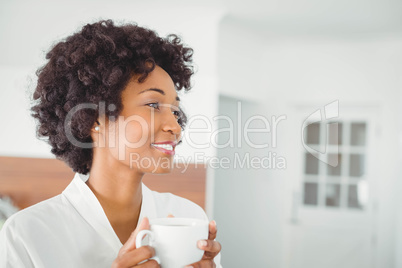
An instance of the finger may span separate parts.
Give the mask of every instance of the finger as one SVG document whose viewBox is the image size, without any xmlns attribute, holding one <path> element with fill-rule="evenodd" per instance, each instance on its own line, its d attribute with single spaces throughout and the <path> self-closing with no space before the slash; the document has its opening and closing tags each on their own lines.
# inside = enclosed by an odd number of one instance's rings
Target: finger
<svg viewBox="0 0 402 268">
<path fill-rule="evenodd" d="M 139 265 L 134 266 L 136 267 L 147 268 L 158 268 L 161 266 L 154 260 L 150 260 L 146 262 Z"/>
<path fill-rule="evenodd" d="M 212 268 L 210 267 L 216 268 L 216 266 L 213 260 L 201 260 L 201 261 L 191 264 L 187 266 L 184 267 L 186 268 Z"/>
<path fill-rule="evenodd" d="M 146 260 L 154 256 L 155 254 L 155 249 L 149 246 L 141 246 L 143 247 L 129 251 L 128 251 L 124 254 L 120 256 L 118 261 L 120 267 L 131 267 L 136 265 L 141 262 Z"/>
<path fill-rule="evenodd" d="M 208 240 L 214 240 L 216 238 L 217 234 L 217 226 L 215 220 L 214 220 L 209 223 L 209 231 Z"/>
<path fill-rule="evenodd" d="M 147 217 L 144 217 L 140 223 L 137 227 L 131 234 L 129 238 L 120 250 L 119 255 L 131 250 L 135 249 L 136 247 L 135 243 L 136 241 L 137 234 L 142 230 L 148 229 L 150 228 L 149 223 L 149 221 Z"/>
<path fill-rule="evenodd" d="M 203 250 L 205 251 L 203 258 L 204 259 L 212 259 L 217 255 L 218 255 L 221 250 L 221 245 L 219 242 L 212 240 L 199 240 L 198 243 L 198 247 Z"/>
<path fill-rule="evenodd" d="M 169 213 L 167 217 L 170 218 L 174 218 L 174 215 Z"/>
</svg>

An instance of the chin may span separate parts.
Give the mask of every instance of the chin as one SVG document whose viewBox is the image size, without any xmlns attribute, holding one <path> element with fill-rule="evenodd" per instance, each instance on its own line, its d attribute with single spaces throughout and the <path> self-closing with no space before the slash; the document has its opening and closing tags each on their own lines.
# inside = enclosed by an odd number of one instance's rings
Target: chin
<svg viewBox="0 0 402 268">
<path fill-rule="evenodd" d="M 168 166 L 170 167 L 159 167 L 161 166 L 155 167 L 149 171 L 149 173 L 156 174 L 164 174 L 171 173 L 173 169 L 173 165 Z"/>
<path fill-rule="evenodd" d="M 158 174 L 164 174 L 171 173 L 174 167 L 174 163 L 173 158 L 167 157 L 162 157 L 164 158 L 160 158 L 154 159 L 154 160 L 151 166 L 147 167 L 145 166 L 141 167 L 144 169 L 145 173 Z"/>
<path fill-rule="evenodd" d="M 171 173 L 172 170 L 158 170 L 154 172 L 151 173 L 154 174 L 167 174 Z"/>
<path fill-rule="evenodd" d="M 128 163 L 131 169 L 136 169 L 144 173 L 159 174 L 170 173 L 173 169 L 174 165 L 174 161 L 173 156 L 165 156 L 145 155 L 141 155 L 137 153 L 129 153 L 129 159 Z"/>
</svg>

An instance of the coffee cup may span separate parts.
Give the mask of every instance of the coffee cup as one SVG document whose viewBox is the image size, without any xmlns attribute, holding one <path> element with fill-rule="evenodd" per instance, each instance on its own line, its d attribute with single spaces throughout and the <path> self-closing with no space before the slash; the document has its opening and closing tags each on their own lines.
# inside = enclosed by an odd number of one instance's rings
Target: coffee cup
<svg viewBox="0 0 402 268">
<path fill-rule="evenodd" d="M 198 248 L 197 243 L 200 240 L 208 239 L 208 235 L 209 231 L 208 226 L 209 225 L 208 221 L 199 219 L 183 218 L 158 218 L 150 220 L 150 230 L 142 230 L 137 234 L 136 241 L 136 247 L 138 248 L 143 245 L 143 237 L 148 235 L 148 245 L 155 249 L 155 255 L 152 259 L 156 260 L 162 268 L 181 268 L 192 263 L 200 261 L 204 253 L 204 251 Z"/>
</svg>

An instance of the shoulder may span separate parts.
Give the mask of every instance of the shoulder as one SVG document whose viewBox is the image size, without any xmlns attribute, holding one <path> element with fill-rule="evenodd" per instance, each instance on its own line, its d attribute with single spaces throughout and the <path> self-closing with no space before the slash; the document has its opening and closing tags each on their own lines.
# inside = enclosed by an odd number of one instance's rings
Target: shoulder
<svg viewBox="0 0 402 268">
<path fill-rule="evenodd" d="M 29 207 L 21 210 L 15 213 L 6 220 L 0 231 L 0 267 L 34 267 L 30 251 L 43 241 L 44 237 L 50 233 L 54 235 L 57 233 L 51 226 L 59 226 L 62 221 L 59 215 L 66 211 L 63 199 L 61 195 L 58 195 Z"/>
<path fill-rule="evenodd" d="M 205 212 L 202 207 L 195 203 L 185 198 L 175 195 L 171 193 L 162 193 L 154 191 L 148 189 L 154 200 L 156 208 L 158 212 L 158 216 L 162 217 L 166 217 L 168 214 L 172 214 L 176 217 L 183 217 L 194 218 L 207 219 L 207 216 Z"/>
<path fill-rule="evenodd" d="M 5 232 L 13 230 L 16 231 L 21 231 L 29 229 L 32 230 L 33 227 L 43 226 L 43 223 L 47 225 L 58 218 L 57 215 L 63 213 L 61 212 L 65 211 L 67 199 L 65 201 L 61 194 L 48 199 L 40 202 L 36 204 L 21 210 L 17 212 L 8 218 L 4 224 L 1 230 Z"/>
</svg>

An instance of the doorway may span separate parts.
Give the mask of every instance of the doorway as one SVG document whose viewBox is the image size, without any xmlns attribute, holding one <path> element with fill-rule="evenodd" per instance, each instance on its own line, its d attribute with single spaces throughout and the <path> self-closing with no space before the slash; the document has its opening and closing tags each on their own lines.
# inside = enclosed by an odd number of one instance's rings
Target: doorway
<svg viewBox="0 0 402 268">
<path fill-rule="evenodd" d="M 284 267 L 295 268 L 312 268 L 317 267 L 336 268 L 374 267 L 374 255 L 376 238 L 375 229 L 375 185 L 376 181 L 374 156 L 375 150 L 376 108 L 356 107 L 339 107 L 339 116 L 329 118 L 325 116 L 326 109 L 321 109 L 317 118 L 309 117 L 312 108 L 300 107 L 294 107 L 294 121 L 292 125 L 295 133 L 300 133 L 299 137 L 293 137 L 293 150 L 299 149 L 298 156 L 294 158 L 295 168 L 288 173 L 292 178 L 292 182 L 288 188 L 292 200 L 290 204 L 290 218 L 286 227 L 287 236 L 284 254 Z"/>
</svg>

